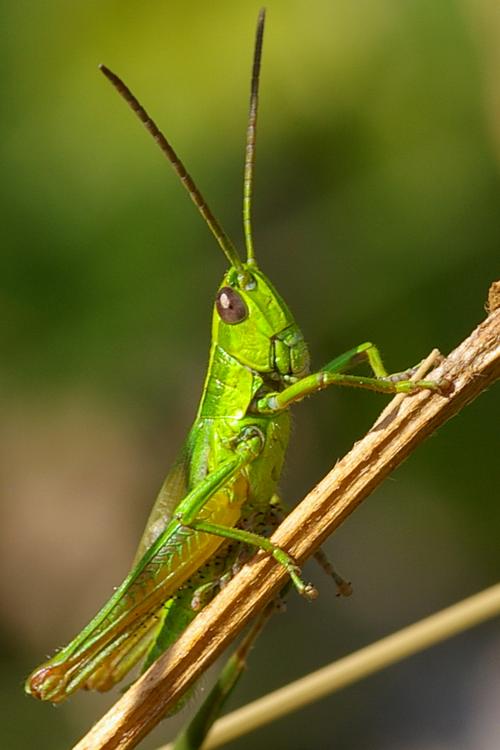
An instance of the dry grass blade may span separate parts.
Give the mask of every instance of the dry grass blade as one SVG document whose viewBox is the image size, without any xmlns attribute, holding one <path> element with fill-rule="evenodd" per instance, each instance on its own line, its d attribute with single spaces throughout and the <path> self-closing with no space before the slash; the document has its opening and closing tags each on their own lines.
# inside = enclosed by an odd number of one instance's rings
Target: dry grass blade
<svg viewBox="0 0 500 750">
<path fill-rule="evenodd" d="M 500 587 L 499 583 L 359 650 L 228 714 L 214 724 L 202 750 L 212 750 L 260 727 L 278 719 L 412 655 L 460 633 L 500 614 Z M 157 750 L 173 750 L 173 745 L 167 744 Z"/>
<path fill-rule="evenodd" d="M 389 405 L 375 425 L 289 515 L 273 537 L 273 541 L 286 549 L 300 562 L 309 556 L 418 444 L 500 377 L 500 310 L 496 310 L 427 377 L 448 379 L 452 386 L 447 396 L 423 392 Z M 248 622 L 276 593 L 285 582 L 286 572 L 268 556 L 259 553 L 197 617 L 172 648 L 145 673 L 76 746 L 74 750 L 106 750 L 132 748 L 154 727 L 187 689 L 227 646 Z"/>
</svg>

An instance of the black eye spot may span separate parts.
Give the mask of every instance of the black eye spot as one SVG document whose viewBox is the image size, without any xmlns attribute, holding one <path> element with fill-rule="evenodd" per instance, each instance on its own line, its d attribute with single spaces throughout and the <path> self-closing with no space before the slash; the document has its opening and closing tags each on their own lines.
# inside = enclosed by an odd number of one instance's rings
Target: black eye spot
<svg viewBox="0 0 500 750">
<path fill-rule="evenodd" d="M 240 294 L 230 287 L 224 287 L 219 290 L 216 299 L 216 306 L 219 315 L 224 322 L 230 324 L 237 324 L 244 320 L 248 315 L 248 311 L 245 303 Z"/>
</svg>

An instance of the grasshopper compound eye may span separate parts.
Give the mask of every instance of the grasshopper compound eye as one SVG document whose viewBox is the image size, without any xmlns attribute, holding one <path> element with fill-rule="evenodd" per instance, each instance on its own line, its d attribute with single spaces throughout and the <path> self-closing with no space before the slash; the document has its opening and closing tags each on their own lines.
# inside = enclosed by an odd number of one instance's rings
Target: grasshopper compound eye
<svg viewBox="0 0 500 750">
<path fill-rule="evenodd" d="M 218 313 L 222 320 L 228 324 L 236 324 L 241 322 L 248 316 L 248 311 L 245 303 L 240 294 L 230 287 L 222 287 L 219 291 L 216 298 L 216 305 Z"/>
</svg>

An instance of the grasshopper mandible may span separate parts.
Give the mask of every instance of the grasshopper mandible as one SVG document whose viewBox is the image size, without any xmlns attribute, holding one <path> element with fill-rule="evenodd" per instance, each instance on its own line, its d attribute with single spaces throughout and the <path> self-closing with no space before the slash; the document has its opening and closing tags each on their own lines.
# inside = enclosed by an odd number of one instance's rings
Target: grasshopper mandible
<svg viewBox="0 0 500 750">
<path fill-rule="evenodd" d="M 243 182 L 243 224 L 247 258 L 243 261 L 168 141 L 122 80 L 103 65 L 100 69 L 141 120 L 169 160 L 230 263 L 215 298 L 208 369 L 198 411 L 178 459 L 167 476 L 153 508 L 129 574 L 92 621 L 68 645 L 34 671 L 27 680 L 25 691 L 40 699 L 58 703 L 80 688 L 107 690 L 119 681 L 142 658 L 147 667 L 170 645 L 255 548 L 265 550 L 286 568 L 296 589 L 307 598 L 315 598 L 316 589 L 303 581 L 295 561 L 267 538 L 285 514 L 277 489 L 290 433 L 290 407 L 307 396 L 333 385 L 355 386 L 385 393 L 412 393 L 423 389 L 440 390 L 438 382 L 409 380 L 412 370 L 388 376 L 376 346 L 363 342 L 311 374 L 308 347 L 287 305 L 257 264 L 252 241 L 251 209 L 260 68 L 265 14 L 262 9 L 258 19 L 253 65 Z M 371 378 L 348 374 L 349 369 L 365 360 L 372 369 Z"/>
</svg>

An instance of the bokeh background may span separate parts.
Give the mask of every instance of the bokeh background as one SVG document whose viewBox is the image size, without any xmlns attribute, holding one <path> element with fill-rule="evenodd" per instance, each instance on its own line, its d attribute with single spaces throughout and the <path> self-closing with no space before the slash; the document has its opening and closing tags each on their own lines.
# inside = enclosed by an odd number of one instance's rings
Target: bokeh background
<svg viewBox="0 0 500 750">
<path fill-rule="evenodd" d="M 1 446 L 0 595 L 2 652 L 0 746 L 12 750 L 40 747 L 68 749 L 116 697 L 79 694 L 57 709 L 22 695 L 24 675 L 83 626 L 125 574 L 155 493 L 193 418 L 203 382 L 213 296 L 226 264 L 222 255 L 156 147 L 96 69 L 103 61 L 122 75 L 165 130 L 230 234 L 240 241 L 242 165 L 250 68 L 257 3 L 212 2 L 2 1 L 1 132 Z M 376 340 L 393 372 L 415 363 L 436 346 L 447 353 L 482 319 L 487 290 L 498 269 L 500 185 L 500 16 L 496 0 L 356 0 L 268 1 L 254 205 L 255 242 L 259 260 L 289 302 L 304 331 L 317 366 L 362 340 Z M 310 563 L 306 573 L 321 589 L 321 598 L 311 606 L 290 595 L 287 615 L 275 617 L 260 642 L 232 705 L 240 704 L 483 588 L 497 580 L 500 561 L 495 392 L 488 393 L 439 431 L 347 521 L 327 546 L 336 564 L 354 584 L 356 594 L 348 601 L 337 600 L 330 582 Z M 235 743 L 233 747 L 334 748 L 338 750 L 497 750 L 500 701 L 500 636 L 493 622 L 407 661 Z M 293 504 L 370 425 L 387 399 L 373 394 L 341 390 L 324 394 L 297 407 L 293 444 L 281 488 Z M 173 735 L 176 721 L 165 721 L 141 747 L 154 748 Z"/>
</svg>

